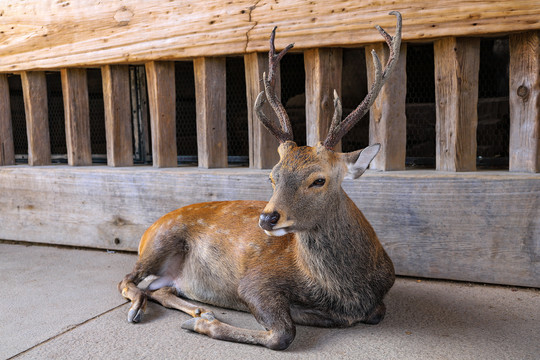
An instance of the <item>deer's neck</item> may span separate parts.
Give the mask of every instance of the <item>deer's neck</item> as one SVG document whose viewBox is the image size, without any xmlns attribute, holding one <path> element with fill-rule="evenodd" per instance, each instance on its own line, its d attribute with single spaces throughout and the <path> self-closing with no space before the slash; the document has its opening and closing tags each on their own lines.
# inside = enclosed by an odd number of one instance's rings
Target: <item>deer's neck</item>
<svg viewBox="0 0 540 360">
<path fill-rule="evenodd" d="M 313 230 L 297 233 L 298 263 L 310 280 L 323 286 L 335 286 L 343 276 L 350 278 L 366 272 L 360 268 L 371 267 L 374 248 L 373 244 L 378 242 L 374 231 L 352 200 L 342 191 L 335 204 L 332 204 L 332 209 L 325 209 L 326 216 Z"/>
</svg>

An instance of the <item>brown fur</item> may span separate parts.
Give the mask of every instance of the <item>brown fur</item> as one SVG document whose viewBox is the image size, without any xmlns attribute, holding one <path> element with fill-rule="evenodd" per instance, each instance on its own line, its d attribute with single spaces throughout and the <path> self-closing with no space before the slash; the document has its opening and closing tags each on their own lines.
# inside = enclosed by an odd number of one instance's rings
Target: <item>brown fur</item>
<svg viewBox="0 0 540 360">
<path fill-rule="evenodd" d="M 280 161 L 271 172 L 274 194 L 268 203 L 257 201 L 236 201 L 195 204 L 174 211 L 162 217 L 145 232 L 139 245 L 139 258 L 134 269 L 119 285 L 120 292 L 133 302 L 127 319 L 139 322 L 148 297 L 168 306 L 184 311 L 194 317 L 182 326 L 217 339 L 263 345 L 275 349 L 285 349 L 295 337 L 295 324 L 322 326 L 349 326 L 357 322 L 376 323 L 383 319 L 385 310 L 383 298 L 394 282 L 393 264 L 379 242 L 373 229 L 360 211 L 341 188 L 341 182 L 352 165 L 360 175 L 374 156 L 355 164 L 362 156 L 360 151 L 347 154 L 333 152 L 320 144 L 314 147 L 298 147 L 289 140 L 279 147 Z M 213 314 L 186 301 L 181 298 L 195 300 L 214 305 L 251 312 L 267 330 L 256 331 L 233 327 L 216 320 Z M 282 228 L 288 233 L 281 236 L 270 236 L 257 225 L 260 213 L 279 213 L 279 221 L 269 230 Z M 138 288 L 137 284 L 151 274 L 159 278 L 145 291 Z M 320 177 L 325 179 L 324 186 L 309 186 Z"/>
</svg>

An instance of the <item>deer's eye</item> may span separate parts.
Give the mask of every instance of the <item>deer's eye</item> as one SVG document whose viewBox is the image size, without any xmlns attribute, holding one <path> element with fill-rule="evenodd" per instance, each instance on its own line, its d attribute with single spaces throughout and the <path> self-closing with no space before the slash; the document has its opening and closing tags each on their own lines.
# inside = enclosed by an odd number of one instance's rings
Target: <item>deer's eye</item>
<svg viewBox="0 0 540 360">
<path fill-rule="evenodd" d="M 310 188 L 313 187 L 322 187 L 325 183 L 326 180 L 324 178 L 320 178 L 318 179 L 317 179 L 309 186 Z"/>
</svg>

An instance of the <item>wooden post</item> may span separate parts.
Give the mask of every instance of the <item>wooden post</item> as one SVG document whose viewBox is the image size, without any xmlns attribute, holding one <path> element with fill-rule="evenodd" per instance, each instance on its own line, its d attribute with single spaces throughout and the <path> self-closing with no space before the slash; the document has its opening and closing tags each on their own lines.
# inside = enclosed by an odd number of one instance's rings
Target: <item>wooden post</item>
<svg viewBox="0 0 540 360">
<path fill-rule="evenodd" d="M 476 142 L 479 62 L 480 52 L 480 39 L 450 37 L 435 41 L 434 45 L 436 102 L 436 163 L 437 170 L 446 171 L 476 171 Z"/>
<path fill-rule="evenodd" d="M 0 74 L 0 166 L 5 165 L 11 165 L 15 164 L 14 145 L 10 103 L 9 86 L 7 76 L 6 74 Z"/>
<path fill-rule="evenodd" d="M 87 78 L 85 69 L 80 69 L 70 68 L 61 70 L 61 76 L 65 119 L 66 139 L 68 164 L 74 166 L 84 166 L 91 165 L 92 161 L 90 132 L 89 115 L 89 104 Z"/>
<path fill-rule="evenodd" d="M 151 132 L 153 164 L 154 167 L 177 167 L 176 127 L 176 106 L 175 83 L 174 62 L 153 62 L 146 63 L 147 85 L 148 89 Z"/>
<path fill-rule="evenodd" d="M 338 48 L 318 48 L 304 51 L 305 82 L 306 100 L 306 141 L 308 146 L 314 146 L 320 141 L 324 141 L 327 135 L 334 111 L 333 101 L 334 97 L 333 94 L 334 90 L 341 94 L 342 64 L 342 50 Z M 340 151 L 342 143 L 338 143 L 334 149 Z"/>
<path fill-rule="evenodd" d="M 540 172 L 540 31 L 530 32 L 510 35 L 510 146 L 509 171 Z"/>
<path fill-rule="evenodd" d="M 244 56 L 246 83 L 246 88 L 248 115 L 249 147 L 249 160 L 251 168 L 262 169 L 268 169 L 273 167 L 279 160 L 279 155 L 277 151 L 279 144 L 278 140 L 267 130 L 258 118 L 254 111 L 254 104 L 259 93 L 264 90 L 264 85 L 262 81 L 263 73 L 268 73 L 268 54 L 264 53 L 251 53 Z M 273 119 L 277 125 L 278 121 L 267 100 L 263 106 L 264 112 L 269 119 Z M 279 65 L 276 71 L 275 93 L 279 98 L 281 94 L 281 86 Z"/>
<path fill-rule="evenodd" d="M 406 66 L 407 45 L 402 43 L 398 61 L 393 72 L 381 90 L 375 102 L 370 109 L 370 121 L 369 130 L 370 144 L 378 143 L 382 145 L 381 150 L 371 163 L 369 168 L 380 170 L 404 170 L 406 153 L 406 91 L 407 85 Z M 368 80 L 368 90 L 374 80 L 374 69 L 371 51 L 375 49 L 383 66 L 388 62 L 389 50 L 387 44 L 379 43 L 367 46 L 365 51 Z"/>
<path fill-rule="evenodd" d="M 45 73 L 41 71 L 21 72 L 21 81 L 23 90 L 28 142 L 28 164 L 33 166 L 38 165 L 47 165 L 51 163 L 51 156 L 49 130 L 47 96 L 47 90 Z"/>
<path fill-rule="evenodd" d="M 129 67 L 126 65 L 106 65 L 101 68 L 102 76 L 103 97 L 104 101 L 107 151 L 107 164 L 110 166 L 133 166 L 133 154 L 131 113 L 130 98 Z"/>
<path fill-rule="evenodd" d="M 195 88 L 196 92 L 197 126 L 198 166 L 204 168 L 227 167 L 227 138 L 226 115 L 226 58 L 210 58 L 204 57 L 194 59 Z"/>
</svg>

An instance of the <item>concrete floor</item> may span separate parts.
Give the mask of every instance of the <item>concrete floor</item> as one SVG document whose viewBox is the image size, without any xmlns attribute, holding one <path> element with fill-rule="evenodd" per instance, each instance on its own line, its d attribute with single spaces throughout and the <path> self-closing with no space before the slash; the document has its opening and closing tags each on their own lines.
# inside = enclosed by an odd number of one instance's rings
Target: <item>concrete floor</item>
<svg viewBox="0 0 540 360">
<path fill-rule="evenodd" d="M 385 321 L 376 326 L 360 325 L 344 329 L 327 329 L 298 326 L 296 340 L 286 352 L 276 352 L 261 347 L 218 341 L 181 329 L 180 324 L 189 316 L 150 302 L 142 324 L 130 324 L 126 321 L 128 305 L 116 290 L 118 281 L 130 271 L 136 260 L 136 255 L 96 251 L 0 243 L 0 270 L 2 274 L 0 305 L 0 358 L 37 359 L 294 359 L 540 359 L 540 290 L 403 278 L 399 278 L 385 300 L 388 309 Z M 238 326 L 259 328 L 251 315 L 207 306 L 222 320 Z"/>
</svg>

